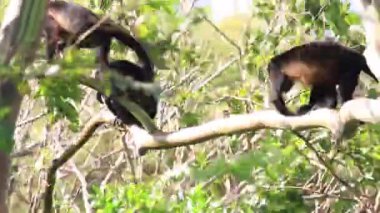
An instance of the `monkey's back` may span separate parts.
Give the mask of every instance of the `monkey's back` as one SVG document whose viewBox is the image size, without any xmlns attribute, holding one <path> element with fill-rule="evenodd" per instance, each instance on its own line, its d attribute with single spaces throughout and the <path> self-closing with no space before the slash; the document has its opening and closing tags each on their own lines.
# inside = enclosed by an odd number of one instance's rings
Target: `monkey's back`
<svg viewBox="0 0 380 213">
<path fill-rule="evenodd" d="M 360 73 L 364 56 L 352 49 L 346 47 L 336 42 L 328 41 L 317 41 L 294 47 L 272 58 L 270 63 L 272 63 L 279 68 L 281 72 L 287 75 L 289 79 L 299 81 L 306 85 L 330 85 L 337 84 L 342 74 L 346 72 L 352 72 L 354 69 L 356 73 Z"/>
<path fill-rule="evenodd" d="M 56 22 L 57 22 L 61 31 L 60 36 L 65 39 L 76 40 L 79 35 L 85 32 L 99 22 L 100 18 L 94 13 L 90 10 L 76 3 L 63 1 L 55 1 L 49 2 L 48 11 L 48 16 Z M 93 31 L 97 33 L 91 33 L 78 44 L 79 47 L 88 47 L 92 48 L 97 46 L 101 44 L 107 36 L 107 35 L 95 28 Z M 112 25 L 113 23 L 109 18 L 100 24 L 102 26 L 108 25 Z"/>
<path fill-rule="evenodd" d="M 85 26 L 86 23 L 90 23 L 94 24 L 100 19 L 96 15 L 86 8 L 78 4 L 70 2 L 70 3 L 63 1 L 55 1 L 49 2 L 48 11 L 48 15 L 54 18 L 64 30 L 75 35 L 81 32 L 83 29 L 91 27 L 92 26 Z"/>
</svg>

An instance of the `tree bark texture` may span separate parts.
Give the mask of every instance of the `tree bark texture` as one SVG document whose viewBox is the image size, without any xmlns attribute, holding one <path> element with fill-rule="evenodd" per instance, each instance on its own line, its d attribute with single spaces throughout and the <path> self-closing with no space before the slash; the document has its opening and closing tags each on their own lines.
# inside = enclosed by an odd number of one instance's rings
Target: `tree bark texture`
<svg viewBox="0 0 380 213">
<path fill-rule="evenodd" d="M 32 61 L 35 53 L 34 48 L 36 48 L 41 34 L 41 28 L 45 15 L 44 9 L 46 8 L 47 0 L 32 1 L 28 0 L 10 0 L 3 21 L 0 34 L 0 57 L 1 71 L 6 74 L 0 80 L 0 213 L 7 213 L 8 209 L 6 204 L 8 188 L 8 182 L 10 163 L 10 153 L 13 147 L 13 135 L 18 114 L 21 103 L 22 97 L 17 88 L 18 83 L 21 81 L 20 76 L 15 75 L 9 65 L 16 53 L 20 52 L 20 59 L 19 64 L 22 70 Z"/>
</svg>

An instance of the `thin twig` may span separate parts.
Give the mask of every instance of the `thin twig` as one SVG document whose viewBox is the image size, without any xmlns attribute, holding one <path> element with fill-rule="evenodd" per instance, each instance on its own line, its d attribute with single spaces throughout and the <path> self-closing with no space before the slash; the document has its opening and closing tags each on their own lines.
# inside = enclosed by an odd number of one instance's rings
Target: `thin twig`
<svg viewBox="0 0 380 213">
<path fill-rule="evenodd" d="M 84 207 L 86 211 L 86 213 L 93 213 L 94 211 L 92 208 L 90 202 L 89 204 L 90 198 L 89 193 L 87 189 L 88 187 L 87 181 L 86 180 L 84 176 L 79 170 L 75 164 L 71 159 L 69 162 L 73 171 L 79 180 L 80 184 L 81 184 L 82 198 L 84 203 Z"/>
<path fill-rule="evenodd" d="M 169 87 L 169 88 L 163 90 L 162 95 L 164 95 L 172 91 L 176 88 L 182 85 L 194 74 L 198 71 L 199 71 L 200 68 L 201 67 L 197 66 L 188 71 L 186 71 L 186 74 L 182 77 L 180 78 L 178 83 L 174 85 Z"/>
<path fill-rule="evenodd" d="M 334 198 L 342 200 L 352 201 L 356 201 L 356 200 L 351 198 L 338 195 L 327 193 L 321 193 L 319 194 L 305 195 L 301 197 L 306 200 L 323 199 L 330 198 Z"/>
<path fill-rule="evenodd" d="M 203 16 L 203 19 L 216 31 L 233 46 L 237 49 L 240 57 L 243 55 L 242 51 L 239 45 L 236 43 L 230 38 L 221 30 L 207 17 L 205 16 Z"/>
<path fill-rule="evenodd" d="M 137 184 L 136 171 L 135 166 L 135 162 L 131 156 L 130 149 L 129 151 L 128 146 L 126 142 L 125 143 L 126 138 L 127 137 L 129 133 L 126 133 L 124 137 L 125 139 L 123 140 L 122 141 L 123 146 L 129 163 L 131 168 L 131 172 L 133 177 L 133 181 L 136 185 Z M 130 137 L 129 139 L 131 139 Z"/>
<path fill-rule="evenodd" d="M 46 114 L 47 116 L 47 112 L 43 112 L 33 117 L 23 121 L 18 122 L 16 125 L 16 127 L 21 127 L 28 124 L 32 123 L 41 118 L 45 116 Z"/>
<path fill-rule="evenodd" d="M 32 144 L 21 150 L 13 153 L 11 154 L 11 158 L 18 158 L 27 156 L 33 154 L 35 149 L 38 148 L 44 147 L 42 146 L 44 145 L 40 143 L 42 142 L 39 142 Z"/>
<path fill-rule="evenodd" d="M 377 191 L 377 195 L 375 199 L 374 210 L 376 212 L 380 212 L 380 188 L 378 188 Z"/>
<path fill-rule="evenodd" d="M 237 61 L 239 60 L 239 57 L 234 57 L 217 70 L 218 71 L 213 72 L 213 74 L 206 79 L 204 80 L 199 84 L 192 89 L 193 92 L 198 90 L 207 84 L 222 73 L 224 71 Z"/>
<path fill-rule="evenodd" d="M 114 173 L 115 173 L 117 169 L 118 170 L 120 166 L 124 163 L 123 158 L 123 153 L 120 153 L 120 154 L 114 165 L 112 166 L 107 174 L 101 183 L 100 186 L 101 189 L 104 190 L 106 185 L 109 181 Z"/>
<path fill-rule="evenodd" d="M 344 180 L 340 177 L 339 177 L 331 166 L 331 165 L 326 162 L 320 155 L 318 151 L 316 150 L 312 144 L 310 144 L 308 140 L 302 135 L 298 132 L 293 130 L 291 130 L 293 133 L 295 135 L 304 141 L 304 142 L 309 149 L 314 153 L 317 158 L 324 166 L 336 180 L 337 180 L 348 189 L 355 194 L 353 195 L 358 198 L 357 194 L 357 190 L 351 186 Z"/>
</svg>

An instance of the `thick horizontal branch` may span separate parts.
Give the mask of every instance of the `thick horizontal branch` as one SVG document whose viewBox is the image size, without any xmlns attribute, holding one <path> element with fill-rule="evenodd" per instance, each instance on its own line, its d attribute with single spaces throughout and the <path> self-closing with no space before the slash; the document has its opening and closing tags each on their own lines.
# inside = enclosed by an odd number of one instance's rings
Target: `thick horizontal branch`
<svg viewBox="0 0 380 213">
<path fill-rule="evenodd" d="M 148 150 L 153 149 L 164 149 L 195 144 L 207 141 L 207 140 L 226 135 L 251 131 L 254 131 L 265 128 L 287 129 L 298 130 L 319 127 L 323 127 L 330 130 L 334 139 L 339 141 L 344 135 L 344 131 L 352 121 L 360 121 L 372 123 L 380 123 L 380 100 L 360 98 L 345 103 L 339 111 L 327 109 L 319 109 L 302 116 L 284 116 L 273 110 L 267 110 L 255 112 L 250 114 L 232 115 L 229 118 L 219 119 L 193 127 L 185 128 L 175 132 L 164 133 L 159 131 L 151 135 L 146 131 L 135 126 L 131 126 L 130 130 L 134 139 L 133 144 L 129 142 L 129 147 L 133 147 L 139 153 L 143 153 Z"/>
</svg>

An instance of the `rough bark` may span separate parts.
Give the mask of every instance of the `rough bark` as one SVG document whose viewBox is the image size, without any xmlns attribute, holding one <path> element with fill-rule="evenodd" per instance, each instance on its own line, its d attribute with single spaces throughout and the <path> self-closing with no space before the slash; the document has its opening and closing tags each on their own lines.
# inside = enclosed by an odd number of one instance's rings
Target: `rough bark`
<svg viewBox="0 0 380 213">
<path fill-rule="evenodd" d="M 24 68 L 33 58 L 35 51 L 33 50 L 36 46 L 40 33 L 40 27 L 45 13 L 41 13 L 41 9 L 45 7 L 47 1 L 10 0 L 1 28 L 0 39 L 0 65 L 8 66 L 16 53 L 21 49 L 20 59 L 21 67 Z M 0 141 L 0 213 L 9 212 L 6 204 L 8 188 L 8 182 L 10 162 L 10 155 L 13 145 L 13 135 L 22 97 L 17 88 L 17 84 L 19 81 L 18 77 L 9 72 L 10 69 L 3 68 L 3 72 L 8 72 L 9 77 L 0 79 L 0 110 L 6 111 L 0 118 L 0 132 L 1 136 Z"/>
</svg>

